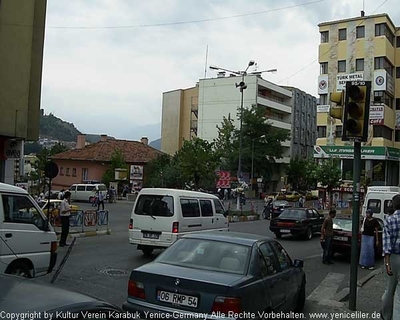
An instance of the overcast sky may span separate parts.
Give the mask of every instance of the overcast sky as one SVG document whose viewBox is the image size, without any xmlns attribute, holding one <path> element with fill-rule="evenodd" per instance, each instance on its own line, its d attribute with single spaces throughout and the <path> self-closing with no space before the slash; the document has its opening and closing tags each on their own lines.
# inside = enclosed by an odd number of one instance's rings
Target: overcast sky
<svg viewBox="0 0 400 320">
<path fill-rule="evenodd" d="M 256 60 L 259 70 L 278 68 L 277 74 L 263 74 L 265 79 L 279 84 L 295 86 L 313 95 L 317 95 L 317 78 L 319 74 L 318 49 L 320 38 L 317 25 L 321 22 L 359 16 L 363 5 L 363 0 L 156 0 L 49 0 L 47 10 L 42 93 L 42 107 L 45 111 L 74 124 L 82 133 L 107 134 L 121 139 L 138 140 L 143 136 L 148 136 L 151 141 L 160 137 L 162 92 L 191 87 L 201 78 L 205 77 L 206 51 L 208 45 L 208 64 L 235 70 L 244 70 L 249 60 Z M 397 0 L 364 0 L 366 14 L 388 13 L 396 25 L 400 27 L 400 11 L 396 8 Z M 216 72 L 208 69 L 206 77 L 216 77 Z"/>
</svg>

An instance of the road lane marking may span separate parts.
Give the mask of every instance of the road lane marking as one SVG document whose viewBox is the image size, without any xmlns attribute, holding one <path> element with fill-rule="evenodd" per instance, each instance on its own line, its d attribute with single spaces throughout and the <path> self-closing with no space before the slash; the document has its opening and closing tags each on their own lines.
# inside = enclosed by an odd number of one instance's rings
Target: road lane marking
<svg viewBox="0 0 400 320">
<path fill-rule="evenodd" d="M 345 274 L 337 273 L 328 273 L 328 274 L 315 290 L 307 297 L 307 300 L 312 301 L 332 300 L 336 293 L 341 283 L 344 279 L 345 278 Z"/>
</svg>

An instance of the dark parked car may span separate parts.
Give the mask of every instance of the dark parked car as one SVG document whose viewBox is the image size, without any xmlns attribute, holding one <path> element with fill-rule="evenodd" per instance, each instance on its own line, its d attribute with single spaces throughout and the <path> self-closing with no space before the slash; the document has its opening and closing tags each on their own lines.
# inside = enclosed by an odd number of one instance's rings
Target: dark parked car
<svg viewBox="0 0 400 320">
<path fill-rule="evenodd" d="M 334 230 L 334 233 L 332 245 L 332 254 L 338 253 L 345 255 L 350 255 L 351 251 L 352 229 L 352 221 L 351 217 L 335 217 L 333 226 Z M 379 247 L 375 247 L 375 257 L 382 257 L 382 239 L 383 221 L 377 217 L 380 227 L 379 232 Z M 361 231 L 358 235 L 358 244 L 360 250 L 361 242 Z M 360 221 L 361 226 L 362 221 Z"/>
<path fill-rule="evenodd" d="M 285 209 L 290 208 L 291 208 L 291 206 L 288 201 L 284 200 L 276 200 L 278 201 L 273 201 L 272 206 L 272 208 L 270 218 L 271 219 L 278 217 Z"/>
<path fill-rule="evenodd" d="M 138 311 L 143 315 L 145 311 L 158 313 L 173 314 L 182 314 L 192 312 L 204 315 L 217 315 L 223 313 L 229 317 L 234 317 L 235 313 L 251 312 L 257 314 L 258 311 L 302 311 L 305 301 L 305 290 L 306 278 L 303 269 L 303 260 L 292 260 L 284 249 L 277 241 L 257 235 L 231 232 L 215 231 L 186 235 L 177 241 L 160 255 L 155 260 L 132 271 L 128 285 L 128 299 L 123 305 L 123 309 L 132 312 Z"/>
<path fill-rule="evenodd" d="M 275 234 L 277 238 L 281 238 L 282 234 L 287 234 L 298 235 L 302 236 L 306 239 L 311 239 L 314 233 L 321 231 L 322 224 L 324 220 L 324 216 L 321 214 L 319 214 L 317 210 L 312 208 L 288 208 L 283 211 L 278 217 L 271 220 L 270 225 L 270 230 Z"/>
<path fill-rule="evenodd" d="M 116 316 L 123 311 L 118 307 L 104 301 L 82 294 L 58 288 L 54 286 L 39 283 L 33 280 L 9 275 L 0 275 L 1 290 L 0 291 L 0 310 L 6 313 L 22 314 L 26 312 L 33 314 L 36 310 L 35 319 L 51 319 L 49 315 L 54 316 L 51 318 L 62 318 L 61 315 L 65 315 L 65 319 L 77 319 L 90 318 L 91 315 L 94 320 L 96 315 L 100 315 L 102 319 L 109 319 L 110 315 Z M 48 316 L 45 318 L 45 311 Z"/>
</svg>

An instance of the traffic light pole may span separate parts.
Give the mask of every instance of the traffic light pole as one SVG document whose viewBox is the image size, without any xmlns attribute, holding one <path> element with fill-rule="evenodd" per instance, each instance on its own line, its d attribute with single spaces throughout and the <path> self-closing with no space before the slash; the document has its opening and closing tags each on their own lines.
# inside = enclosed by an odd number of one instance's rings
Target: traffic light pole
<svg viewBox="0 0 400 320">
<path fill-rule="evenodd" d="M 358 246 L 359 224 L 360 195 L 360 187 L 361 165 L 361 142 L 354 142 L 354 152 L 353 175 L 353 197 L 352 201 L 353 205 L 352 218 L 352 231 L 351 254 L 350 284 L 349 303 L 349 309 L 353 311 L 356 310 L 357 292 L 358 255 Z"/>
</svg>

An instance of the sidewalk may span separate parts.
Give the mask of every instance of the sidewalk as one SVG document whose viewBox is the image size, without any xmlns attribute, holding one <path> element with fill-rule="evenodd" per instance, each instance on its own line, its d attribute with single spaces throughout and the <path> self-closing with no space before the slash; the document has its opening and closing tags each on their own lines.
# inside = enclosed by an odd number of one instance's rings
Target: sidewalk
<svg viewBox="0 0 400 320">
<path fill-rule="evenodd" d="M 380 317 L 379 313 L 381 308 L 381 299 L 385 289 L 384 269 L 381 263 L 377 269 L 372 271 L 366 276 L 358 281 L 356 307 L 356 311 L 350 311 L 348 297 L 349 288 L 345 288 L 334 294 L 333 299 L 316 301 L 310 300 L 306 301 L 305 313 L 306 319 L 322 319 L 326 318 L 321 313 L 327 313 L 330 315 L 325 319 L 379 319 Z"/>
</svg>

